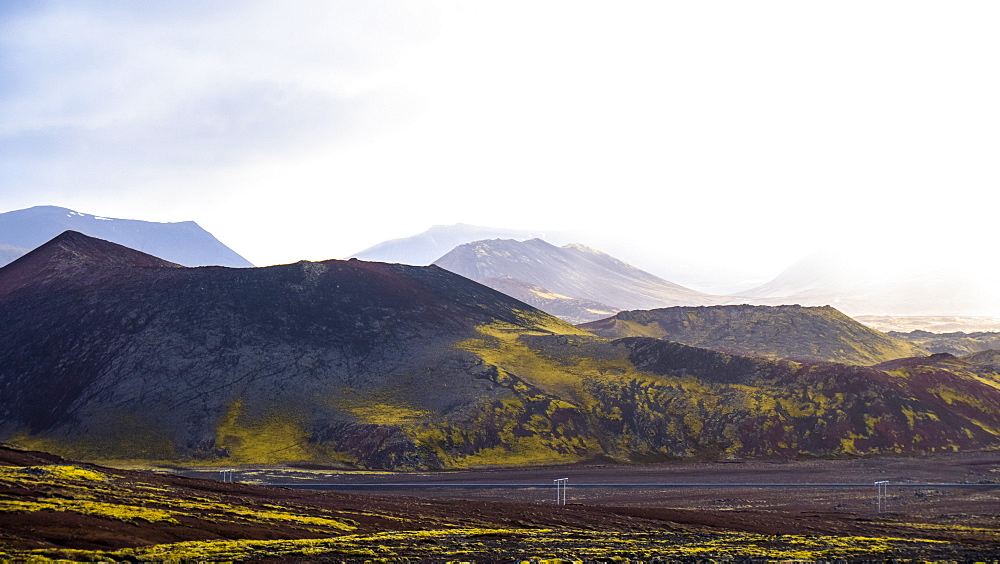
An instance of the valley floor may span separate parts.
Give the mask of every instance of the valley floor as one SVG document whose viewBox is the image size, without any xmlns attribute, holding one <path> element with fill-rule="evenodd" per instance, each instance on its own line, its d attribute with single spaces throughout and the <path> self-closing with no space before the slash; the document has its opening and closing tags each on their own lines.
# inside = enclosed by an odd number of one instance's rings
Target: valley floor
<svg viewBox="0 0 1000 564">
<path fill-rule="evenodd" d="M 554 478 L 568 478 L 567 500 L 570 504 L 737 512 L 756 511 L 838 512 L 860 518 L 917 518 L 943 523 L 951 522 L 967 526 L 1000 527 L 1000 451 L 965 453 L 919 457 L 891 457 L 788 461 L 683 462 L 627 465 L 609 464 L 586 464 L 516 469 L 488 469 L 440 472 L 355 472 L 314 467 L 243 467 L 234 471 L 235 480 L 246 483 L 273 484 L 357 493 L 477 501 L 514 501 L 522 503 L 552 503 L 555 498 Z M 218 479 L 217 468 L 174 468 L 170 471 L 193 477 Z M 875 481 L 889 481 L 880 515 Z"/>
<path fill-rule="evenodd" d="M 437 473 L 354 473 L 322 468 L 238 468 L 235 479 L 318 485 L 383 483 L 339 491 L 318 491 L 218 482 L 219 468 L 173 469 L 189 477 L 70 463 L 35 453 L 0 448 L 0 559 L 57 558 L 76 560 L 370 560 L 375 558 L 479 561 L 560 558 L 568 560 L 727 560 L 846 559 L 993 560 L 1000 556 L 1000 489 L 989 485 L 1000 480 L 1000 453 L 970 453 L 931 457 L 775 462 L 681 463 L 626 466 L 595 464 L 513 470 L 490 470 Z M 878 512 L 873 481 L 890 480 L 887 511 Z M 556 505 L 551 479 L 568 477 L 567 505 Z M 864 483 L 859 487 L 759 487 L 764 484 Z M 983 487 L 903 486 L 915 483 L 979 484 Z M 641 486 L 648 484 L 711 483 L 717 486 L 687 487 Z M 424 486 L 384 486 L 406 482 Z"/>
</svg>

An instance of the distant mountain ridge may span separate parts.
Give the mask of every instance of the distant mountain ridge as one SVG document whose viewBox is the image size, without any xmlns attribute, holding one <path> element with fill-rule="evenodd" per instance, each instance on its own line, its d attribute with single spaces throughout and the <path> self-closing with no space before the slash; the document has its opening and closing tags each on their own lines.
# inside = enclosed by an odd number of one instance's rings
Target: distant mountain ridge
<svg viewBox="0 0 1000 564">
<path fill-rule="evenodd" d="M 761 283 L 761 273 L 738 272 L 728 265 L 712 264 L 708 255 L 696 259 L 671 257 L 670 249 L 583 232 L 540 232 L 458 225 L 436 226 L 418 235 L 385 242 L 353 255 L 362 259 L 429 265 L 459 246 L 482 240 L 501 239 L 528 240 L 538 237 L 557 246 L 573 242 L 585 242 L 656 275 L 693 291 L 696 287 L 704 296 L 715 296 L 714 301 L 694 301 L 620 306 L 592 296 L 573 295 L 509 272 L 501 272 L 481 279 L 509 276 L 556 294 L 593 301 L 622 309 L 646 309 L 671 305 L 698 305 L 731 304 L 833 306 L 851 316 L 888 317 L 906 316 L 971 318 L 989 316 L 1000 317 L 1000 292 L 996 291 L 989 271 L 982 262 L 968 257 L 961 259 L 947 255 L 929 255 L 916 244 L 900 244 L 886 249 L 856 245 L 845 245 L 816 252 L 794 263 L 768 281 Z M 985 330 L 973 324 L 958 329 L 968 331 Z M 577 309 L 585 315 L 586 308 L 569 307 L 568 311 Z M 929 325 L 920 328 L 935 330 Z"/>
<path fill-rule="evenodd" d="M 169 261 L 186 266 L 200 266 L 213 265 L 233 267 L 253 267 L 251 263 L 221 242 L 193 221 L 174 223 L 161 223 L 103 217 L 54 206 L 37 206 L 0 214 L 0 246 L 15 247 L 6 252 L 0 247 L 0 266 L 41 245 L 67 230 L 75 231 L 157 256 Z"/>
<path fill-rule="evenodd" d="M 479 226 L 459 223 L 451 225 L 436 225 L 417 235 L 384 241 L 350 256 L 365 260 L 418 265 L 430 264 L 457 246 L 482 240 L 503 239 L 525 240 L 539 238 L 558 246 L 576 242 L 600 249 L 661 278 L 677 282 L 686 287 L 696 288 L 707 293 L 729 294 L 733 291 L 752 286 L 747 281 L 747 273 L 740 272 L 725 264 L 715 264 L 703 257 L 692 259 L 672 255 L 668 249 L 658 248 L 647 249 L 619 236 L 582 231 L 527 230 Z"/>
<path fill-rule="evenodd" d="M 887 333 L 891 336 L 911 342 L 933 353 L 947 353 L 955 355 L 965 355 L 993 350 L 1000 349 L 1000 332 L 957 332 L 937 333 L 919 330 L 908 332 L 901 332 L 891 331 Z"/>
<path fill-rule="evenodd" d="M 926 355 L 927 350 L 907 341 L 884 334 L 863 325 L 831 307 L 725 305 L 705 307 L 677 307 L 640 311 L 623 311 L 610 318 L 583 324 L 579 327 L 600 336 L 614 338 L 642 336 L 658 338 L 735 354 L 808 361 L 836 362 L 860 365 L 871 365 L 899 358 Z"/>
<path fill-rule="evenodd" d="M 986 367 L 995 370 L 1000 370 L 1000 350 L 992 349 L 991 349 L 962 356 L 961 360 L 973 365 Z"/>
<path fill-rule="evenodd" d="M 579 244 L 569 244 L 559 247 L 541 239 L 522 241 L 507 239 L 492 239 L 463 244 L 434 261 L 436 265 L 471 279 L 479 281 L 504 277 L 511 277 L 550 293 L 604 305 L 614 309 L 645 309 L 680 304 L 691 305 L 717 303 L 718 297 L 698 292 L 659 278 L 595 249 Z M 525 299 L 537 307 L 543 304 L 539 301 L 532 303 L 528 294 Z M 595 313 L 589 319 L 600 319 L 600 313 Z"/>
<path fill-rule="evenodd" d="M 458 246 L 474 241 L 499 238 L 522 240 L 546 237 L 546 233 L 539 231 L 522 230 L 502 228 L 484 227 L 458 223 L 454 225 L 436 225 L 417 235 L 385 241 L 350 256 L 363 260 L 419 265 L 428 265 Z"/>
</svg>

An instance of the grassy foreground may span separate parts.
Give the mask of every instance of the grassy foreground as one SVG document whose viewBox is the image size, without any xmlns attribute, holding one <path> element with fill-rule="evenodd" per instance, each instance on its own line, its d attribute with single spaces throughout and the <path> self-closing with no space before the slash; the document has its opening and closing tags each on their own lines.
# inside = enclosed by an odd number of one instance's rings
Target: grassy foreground
<svg viewBox="0 0 1000 564">
<path fill-rule="evenodd" d="M 711 523 L 692 511 L 686 523 L 623 508 L 422 499 L 311 492 L 226 483 L 76 464 L 37 453 L 0 448 L 0 561 L 241 561 L 266 559 L 312 561 L 396 561 L 406 559 L 441 561 L 551 560 L 580 561 L 721 560 L 740 559 L 779 560 L 957 559 L 980 558 L 996 548 L 997 542 L 969 544 L 945 531 L 898 524 L 871 536 L 819 534 L 767 534 L 737 530 L 723 522 Z"/>
<path fill-rule="evenodd" d="M 233 561 L 265 559 L 395 560 L 403 558 L 453 561 L 510 559 L 580 561 L 647 560 L 666 557 L 682 560 L 757 558 L 771 560 L 819 560 L 888 557 L 901 553 L 920 553 L 949 543 L 942 541 L 881 538 L 783 535 L 777 536 L 731 533 L 709 535 L 690 533 L 627 533 L 524 528 L 520 529 L 454 529 L 388 532 L 317 539 L 192 541 L 107 551 L 58 549 L 0 552 L 0 557 L 7 559 L 43 560 L 52 559 L 95 561 Z"/>
</svg>

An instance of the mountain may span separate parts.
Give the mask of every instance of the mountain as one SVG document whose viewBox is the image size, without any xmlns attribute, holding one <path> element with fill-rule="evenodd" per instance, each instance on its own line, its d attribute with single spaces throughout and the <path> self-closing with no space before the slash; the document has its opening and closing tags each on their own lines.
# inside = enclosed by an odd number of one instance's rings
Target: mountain
<svg viewBox="0 0 1000 564">
<path fill-rule="evenodd" d="M 181 268 L 160 259 L 76 233 L 66 233 L 0 270 L 0 420 L 0 437 L 90 458 L 198 459 L 231 461 L 344 460 L 366 465 L 436 467 L 454 463 L 479 450 L 481 441 L 497 447 L 496 429 L 541 414 L 557 414 L 560 424 L 573 426 L 580 414 L 565 415 L 558 400 L 488 367 L 462 344 L 482 336 L 481 327 L 495 327 L 502 333 L 581 333 L 572 326 L 502 294 L 437 267 L 418 267 L 353 260 L 298 263 L 257 269 Z M 481 434 L 448 451 L 448 459 L 421 445 L 442 426 Z M 582 448 L 572 436 L 546 439 L 570 457 Z"/>
<path fill-rule="evenodd" d="M 506 276 L 543 289 L 547 292 L 606 305 L 615 309 L 645 309 L 679 304 L 692 305 L 716 303 L 717 297 L 691 290 L 652 275 L 595 249 L 579 244 L 570 244 L 559 247 L 540 239 L 517 241 L 509 239 L 492 239 L 460 245 L 435 261 L 434 264 L 473 280 L 483 280 Z"/>
<path fill-rule="evenodd" d="M 466 224 L 456 224 L 454 225 L 437 225 L 418 235 L 386 241 L 354 254 L 352 258 L 372 261 L 420 265 L 428 265 L 458 246 L 475 241 L 496 238 L 523 240 L 546 237 L 544 232 L 475 226 Z M 549 238 L 555 234 L 549 233 Z"/>
<path fill-rule="evenodd" d="M 873 246 L 868 248 L 834 249 L 816 253 L 791 266 L 770 282 L 740 293 L 758 304 L 795 303 L 806 305 L 832 305 L 850 315 L 907 316 L 1000 316 L 1000 294 L 996 290 L 989 266 L 981 261 L 922 254 L 918 247 L 901 246 L 888 250 Z"/>
<path fill-rule="evenodd" d="M 603 235 L 599 232 L 523 230 L 456 224 L 434 226 L 425 232 L 414 236 L 385 241 L 350 256 L 364 260 L 420 265 L 428 265 L 459 245 L 487 239 L 512 239 L 520 241 L 536 238 L 540 238 L 557 245 L 579 242 L 607 251 L 611 254 L 658 276 L 704 292 L 729 295 L 767 280 L 758 273 L 748 273 L 731 265 L 710 260 L 703 256 L 693 259 L 671 254 L 668 250 L 655 246 L 636 245 L 632 238 Z"/>
<path fill-rule="evenodd" d="M 29 252 L 1 269 L 0 284 L 0 295 L 16 295 L 15 291 L 27 286 L 47 287 L 51 285 L 59 287 L 65 278 L 75 276 L 79 278 L 75 282 L 83 282 L 91 274 L 93 265 L 122 268 L 134 267 L 141 268 L 180 268 L 178 265 L 118 244 L 93 238 L 75 231 L 66 231 L 50 241 L 36 252 Z"/>
<path fill-rule="evenodd" d="M 116 219 L 77 212 L 69 209 L 52 206 L 39 206 L 0 214 L 0 267 L 67 230 L 72 230 L 158 256 L 175 263 L 187 266 L 216 265 L 234 267 L 253 267 L 251 263 L 219 241 L 195 222 L 159 223 L 135 220 Z"/>
<path fill-rule="evenodd" d="M 690 458 L 831 456 L 886 453 L 922 453 L 1000 447 L 1000 374 L 968 363 L 939 367 L 920 357 L 879 369 L 831 363 L 804 363 L 739 356 L 647 337 L 608 340 L 590 334 L 501 293 L 436 266 L 420 267 L 355 260 L 308 262 L 262 268 L 184 267 L 78 233 L 66 233 L 0 270 L 0 439 L 25 447 L 90 460 L 137 460 L 227 465 L 302 462 L 400 469 L 567 463 L 602 457 L 625 462 Z"/>
<path fill-rule="evenodd" d="M 1000 349 L 1000 332 L 974 332 L 970 333 L 960 332 L 936 333 L 918 330 L 904 333 L 892 331 L 887 334 L 893 337 L 911 342 L 933 353 L 947 353 L 957 355 L 964 355 L 996 349 Z"/>
<path fill-rule="evenodd" d="M 1000 350 L 991 349 L 970 354 L 960 357 L 962 361 L 966 362 L 973 365 L 989 368 L 993 370 L 1000 370 Z"/>
<path fill-rule="evenodd" d="M 831 307 L 726 305 L 706 307 L 678 307 L 641 311 L 623 311 L 610 318 L 580 325 L 581 329 L 609 338 L 639 336 L 659 338 L 730 353 L 807 361 L 841 362 L 847 364 L 870 365 L 898 358 L 922 355 L 928 352 L 918 346 L 866 327 Z"/>
<path fill-rule="evenodd" d="M 509 374 L 544 373 L 546 381 L 555 386 L 558 374 L 578 377 L 575 405 L 586 405 L 600 431 L 597 440 L 606 456 L 635 461 L 682 457 L 691 458 L 813 456 L 890 453 L 946 452 L 1000 443 L 1000 373 L 961 362 L 941 367 L 933 357 L 907 358 L 871 368 L 833 363 L 801 363 L 733 355 L 647 337 L 630 337 L 607 342 L 581 336 L 524 336 L 519 341 L 536 354 L 535 358 L 509 359 L 499 364 Z"/>
<path fill-rule="evenodd" d="M 612 315 L 619 310 L 607 305 L 583 299 L 573 298 L 552 292 L 509 276 L 500 276 L 477 280 L 482 284 L 507 295 L 522 301 L 572 324 L 578 324 Z"/>
</svg>

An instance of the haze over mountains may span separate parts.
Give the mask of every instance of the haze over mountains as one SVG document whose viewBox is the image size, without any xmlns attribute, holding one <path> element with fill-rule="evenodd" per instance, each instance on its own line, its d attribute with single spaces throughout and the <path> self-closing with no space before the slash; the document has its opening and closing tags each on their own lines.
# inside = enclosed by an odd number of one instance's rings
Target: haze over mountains
<svg viewBox="0 0 1000 564">
<path fill-rule="evenodd" d="M 539 238 L 558 246 L 575 243 L 602 249 L 632 264 L 642 264 L 645 271 L 654 272 L 656 276 L 707 292 L 725 294 L 751 287 L 764 281 L 732 269 L 723 264 L 717 264 L 708 259 L 694 260 L 673 255 L 671 250 L 658 245 L 650 249 L 633 241 L 613 239 L 575 231 L 536 231 L 477 226 L 459 223 L 452 225 L 437 225 L 417 235 L 386 241 L 354 254 L 350 257 L 368 260 L 418 265 L 430 264 L 459 245 L 490 239 L 512 239 L 518 241 Z"/>
<path fill-rule="evenodd" d="M 670 301 L 634 307 L 663 307 L 673 305 L 730 304 L 780 305 L 785 304 L 832 305 L 849 315 L 916 316 L 1000 316 L 1000 298 L 985 273 L 975 261 L 952 259 L 948 256 L 926 256 L 914 245 L 900 245 L 887 250 L 868 248 L 833 249 L 817 253 L 794 264 L 770 281 L 752 287 L 733 283 L 740 277 L 698 264 L 668 257 L 670 249 L 663 249 L 661 260 L 654 261 L 645 256 L 645 262 L 657 264 L 659 276 L 647 274 L 670 284 L 687 280 L 697 283 L 696 287 L 682 286 L 701 295 L 685 303 Z M 416 264 L 428 264 L 451 252 L 450 243 L 459 246 L 500 238 L 522 242 L 532 238 L 532 232 L 518 231 L 513 235 L 503 235 L 504 230 L 458 225 L 435 227 L 420 235 L 387 242 L 355 255 L 361 258 Z M 509 276 L 523 283 L 566 298 L 587 300 L 614 309 L 634 309 L 627 305 L 623 307 L 606 298 L 561 291 L 539 283 L 544 276 L 538 273 L 536 281 L 524 274 L 527 264 L 514 266 L 520 256 L 511 253 L 504 268 L 497 267 L 498 258 L 494 256 L 493 276 L 485 276 L 467 255 L 464 265 L 450 264 L 449 269 L 471 275 L 478 280 Z M 533 292 L 508 281 L 502 284 L 519 298 L 552 311 L 559 306 L 562 318 L 575 321 L 600 319 L 587 311 L 594 308 L 584 304 L 533 298 Z M 561 245 L 580 242 L 572 239 L 580 234 L 554 233 L 539 238 Z M 486 282 L 499 289 L 500 281 Z M 698 292 L 697 288 L 711 289 L 711 292 Z M 534 252 L 523 247 L 517 251 Z"/>
<path fill-rule="evenodd" d="M 6 245 L 0 244 L 0 266 L 5 265 L 20 257 L 27 253 L 30 249 L 27 249 L 10 245 Z"/>
<path fill-rule="evenodd" d="M 503 275 L 476 280 L 480 283 L 517 299 L 571 323 L 577 324 L 607 317 L 616 313 L 620 309 L 608 305 L 588 300 L 562 295 L 507 275 Z"/>
<path fill-rule="evenodd" d="M 433 263 L 439 266 L 476 281 L 488 281 L 503 277 L 511 277 L 541 289 L 533 295 L 525 294 L 526 302 L 541 306 L 542 302 L 534 297 L 547 298 L 553 294 L 569 297 L 600 305 L 582 308 L 575 317 L 591 320 L 604 317 L 607 310 L 638 309 L 661 307 L 667 305 L 717 303 L 718 299 L 659 278 L 590 247 L 573 243 L 558 247 L 540 239 L 531 239 L 523 242 L 509 239 L 494 239 L 460 245 Z"/>
<path fill-rule="evenodd" d="M 547 235 L 540 231 L 530 231 L 500 228 L 482 227 L 465 224 L 456 224 L 448 226 L 437 225 L 418 235 L 386 241 L 354 254 L 350 257 L 364 260 L 408 264 L 422 266 L 430 264 L 459 245 L 475 241 L 499 238 L 518 240 L 524 240 L 536 238 L 559 238 L 559 234 L 551 233 Z"/>
<path fill-rule="evenodd" d="M 928 255 L 919 252 L 919 248 L 902 247 L 888 251 L 860 248 L 828 250 L 816 253 L 794 264 L 767 284 L 747 290 L 743 294 L 762 303 L 800 303 L 804 305 L 832 305 L 851 315 L 952 316 L 1000 316 L 1000 293 L 988 272 L 976 261 L 960 260 L 947 255 Z"/>
<path fill-rule="evenodd" d="M 933 319 L 952 317 L 963 320 L 958 327 L 977 332 L 986 316 L 1000 315 L 1000 297 L 979 262 L 921 255 L 918 246 L 902 246 L 889 252 L 855 248 L 824 251 L 798 262 L 767 283 L 727 295 L 708 293 L 677 283 L 680 279 L 707 281 L 713 278 L 712 270 L 670 258 L 664 249 L 660 266 L 669 262 L 679 278 L 657 276 L 572 239 L 581 234 L 488 228 L 459 224 L 434 227 L 416 236 L 387 241 L 356 254 L 359 258 L 419 265 L 440 261 L 448 268 L 574 323 L 593 321 L 622 310 L 659 308 L 677 305 L 742 304 L 767 305 L 833 305 L 849 315 L 879 319 L 879 327 L 893 328 L 905 325 L 935 331 Z M 185 266 L 214 265 L 245 267 L 252 265 L 193 222 L 163 223 L 107 218 L 53 206 L 42 206 L 0 214 L 0 266 L 7 263 L 68 228 L 154 254 Z M 476 244 L 484 255 L 474 257 L 462 248 Z M 926 319 L 899 320 L 899 316 L 920 316 Z M 539 244 L 525 244 L 532 239 L 543 240 L 549 247 Z M 488 246 L 509 246 L 491 254 Z M 603 257 L 599 267 L 593 265 L 596 255 Z M 591 249 L 591 256 L 574 250 Z M 716 287 L 732 286 L 721 280 Z M 509 243 L 488 243 L 499 238 Z"/>
<path fill-rule="evenodd" d="M 174 223 L 161 223 L 103 217 L 54 206 L 37 206 L 0 214 L 0 266 L 6 264 L 67 230 L 73 230 L 149 253 L 184 266 L 217 265 L 235 267 L 253 267 L 251 263 L 219 241 L 193 221 Z"/>
<path fill-rule="evenodd" d="M 917 357 L 868 368 L 832 363 L 804 363 L 734 355 L 649 337 L 599 338 L 519 301 L 436 266 L 420 267 L 355 260 L 307 262 L 256 269 L 190 268 L 69 231 L 0 270 L 0 432 L 0 440 L 90 459 L 134 459 L 221 463 L 334 462 L 380 468 L 441 468 L 569 462 L 605 456 L 617 460 L 935 452 L 1000 446 L 1000 376 L 992 368 L 944 357 Z"/>
</svg>

